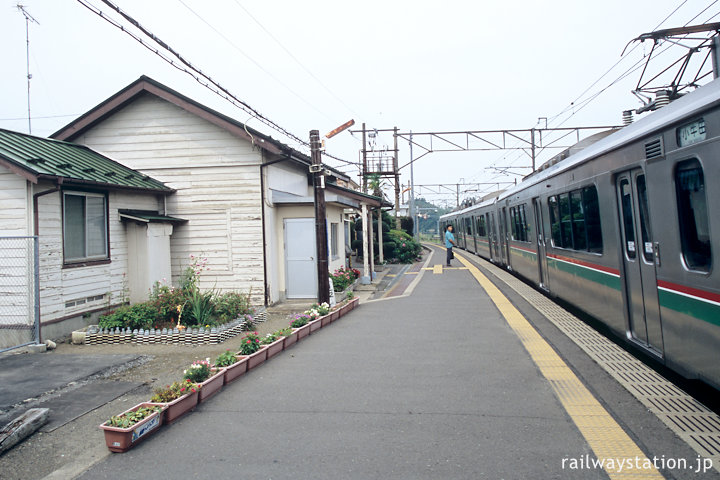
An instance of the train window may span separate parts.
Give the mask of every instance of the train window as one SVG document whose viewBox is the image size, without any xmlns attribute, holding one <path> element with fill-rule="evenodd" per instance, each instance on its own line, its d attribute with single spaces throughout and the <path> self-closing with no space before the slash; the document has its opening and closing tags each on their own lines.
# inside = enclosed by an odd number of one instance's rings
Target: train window
<svg viewBox="0 0 720 480">
<path fill-rule="evenodd" d="M 480 236 L 485 237 L 486 235 L 485 222 L 485 217 L 482 215 L 478 217 L 476 217 L 476 227 L 477 235 Z"/>
<path fill-rule="evenodd" d="M 464 221 L 466 225 L 467 236 L 468 235 L 472 235 L 472 223 L 471 219 L 467 218 L 465 218 Z"/>
<path fill-rule="evenodd" d="M 561 246 L 564 248 L 572 248 L 572 232 L 569 194 L 567 193 L 559 196 L 560 222 Z"/>
<path fill-rule="evenodd" d="M 679 163 L 675 174 L 678 214 L 683 257 L 688 268 L 703 271 L 709 271 L 711 266 L 711 252 L 707 206 L 703 169 L 697 160 L 690 160 Z"/>
<path fill-rule="evenodd" d="M 638 175 L 636 182 L 638 196 L 640 223 L 640 228 L 643 256 L 647 262 L 653 262 L 653 250 L 652 235 L 649 223 L 649 216 L 645 175 Z"/>
<path fill-rule="evenodd" d="M 524 204 L 520 206 L 521 219 L 521 223 L 523 227 L 523 241 L 527 242 L 529 237 L 531 236 L 530 233 L 530 227 L 527 221 L 525 210 L 525 206 Z"/>
<path fill-rule="evenodd" d="M 562 246 L 560 231 L 560 220 L 558 202 L 556 196 L 551 196 L 548 200 L 549 211 L 550 215 L 552 240 L 553 246 L 560 247 Z"/>
<path fill-rule="evenodd" d="M 573 248 L 577 250 L 587 250 L 587 244 L 585 228 L 585 217 L 583 208 L 582 195 L 581 190 L 576 190 L 570 193 L 570 202 L 572 221 L 572 226 Z"/>
<path fill-rule="evenodd" d="M 626 254 L 630 259 L 634 259 L 636 255 L 635 235 L 634 231 L 632 205 L 631 187 L 627 179 L 623 179 L 620 184 L 621 194 L 621 203 L 623 222 L 625 237 L 625 248 Z"/>
<path fill-rule="evenodd" d="M 548 197 L 549 218 L 551 226 L 552 244 L 556 247 L 587 251 L 595 253 L 602 253 L 603 248 L 597 191 L 594 185 L 556 196 Z M 525 218 L 524 204 L 519 212 L 524 220 L 526 238 L 531 237 L 530 228 Z"/>
<path fill-rule="evenodd" d="M 510 217 L 511 235 L 513 240 L 517 240 L 517 232 L 516 223 L 517 225 L 516 218 L 516 207 L 511 207 L 510 210 Z"/>
<path fill-rule="evenodd" d="M 587 237 L 587 247 L 588 251 L 596 253 L 602 253 L 603 249 L 599 204 L 597 191 L 595 185 L 583 188 L 583 201 L 585 217 L 585 226 Z"/>
</svg>

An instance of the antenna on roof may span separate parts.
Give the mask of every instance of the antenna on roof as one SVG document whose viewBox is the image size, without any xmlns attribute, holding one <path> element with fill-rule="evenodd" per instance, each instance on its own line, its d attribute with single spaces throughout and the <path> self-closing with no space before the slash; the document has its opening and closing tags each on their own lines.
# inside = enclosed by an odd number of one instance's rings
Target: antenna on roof
<svg viewBox="0 0 720 480">
<path fill-rule="evenodd" d="M 32 22 L 39 25 L 39 22 L 26 10 L 25 6 L 17 2 L 16 7 L 21 14 L 25 17 L 26 25 L 26 51 L 27 73 L 27 87 L 28 95 L 27 93 L 28 113 L 28 133 L 32 134 L 31 125 L 31 118 L 30 95 L 30 83 L 32 76 L 30 72 L 29 53 L 29 23 Z"/>
</svg>

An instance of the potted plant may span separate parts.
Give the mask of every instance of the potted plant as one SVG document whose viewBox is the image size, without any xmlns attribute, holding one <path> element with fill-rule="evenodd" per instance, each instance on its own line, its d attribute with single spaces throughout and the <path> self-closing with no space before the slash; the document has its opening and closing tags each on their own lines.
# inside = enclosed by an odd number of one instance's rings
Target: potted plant
<svg viewBox="0 0 720 480">
<path fill-rule="evenodd" d="M 283 345 L 283 349 L 287 349 L 290 346 L 297 342 L 298 338 L 298 334 L 296 330 L 295 330 L 290 326 L 280 330 L 279 329 L 277 333 L 284 339 Z"/>
<path fill-rule="evenodd" d="M 198 402 L 198 398 L 200 389 L 198 385 L 189 380 L 185 380 L 181 382 L 176 382 L 163 388 L 156 389 L 150 403 L 165 405 L 167 408 L 165 411 L 165 422 L 169 425 L 186 413 L 194 409 Z"/>
<path fill-rule="evenodd" d="M 226 385 L 247 372 L 247 356 L 238 356 L 230 350 L 227 350 L 220 354 L 215 361 L 215 367 L 219 369 L 222 368 L 224 371 L 224 384 Z"/>
<path fill-rule="evenodd" d="M 312 318 L 308 315 L 303 313 L 294 315 L 290 323 L 290 327 L 297 329 L 298 339 L 299 340 L 310 334 L 310 328 L 309 323 Z"/>
<path fill-rule="evenodd" d="M 241 340 L 240 348 L 238 354 L 248 356 L 248 370 L 249 370 L 263 363 L 267 358 L 267 348 L 261 345 L 258 333 L 254 332 L 245 335 Z"/>
<path fill-rule="evenodd" d="M 162 413 L 165 407 L 160 405 L 153 405 L 146 403 L 142 403 L 116 416 L 111 417 L 108 421 L 99 426 L 104 432 L 106 444 L 110 451 L 118 453 L 122 453 L 133 447 L 140 442 L 159 429 L 162 424 L 163 418 Z"/>
<path fill-rule="evenodd" d="M 215 372 L 211 372 L 210 358 L 193 362 L 188 369 L 184 370 L 183 375 L 184 380 L 188 380 L 199 385 L 200 390 L 198 400 L 200 402 L 206 401 L 220 390 L 224 383 L 224 372 L 222 369 Z"/>
<path fill-rule="evenodd" d="M 283 350 L 284 342 L 284 338 L 276 332 L 274 332 L 266 335 L 261 341 L 261 345 L 267 345 L 267 357 L 268 359 L 278 354 Z"/>
</svg>

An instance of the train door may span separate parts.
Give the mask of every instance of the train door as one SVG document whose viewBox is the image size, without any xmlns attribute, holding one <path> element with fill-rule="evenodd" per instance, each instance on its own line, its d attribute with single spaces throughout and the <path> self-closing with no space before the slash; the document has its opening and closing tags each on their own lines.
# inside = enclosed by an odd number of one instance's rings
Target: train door
<svg viewBox="0 0 720 480">
<path fill-rule="evenodd" d="M 536 236 L 538 271 L 539 286 L 544 289 L 548 289 L 548 277 L 547 266 L 546 247 L 544 235 L 545 230 L 544 221 L 541 205 L 541 202 L 539 198 L 533 198 L 532 203 L 533 205 Z"/>
<path fill-rule="evenodd" d="M 629 332 L 633 339 L 662 354 L 663 350 L 663 343 L 658 300 L 656 272 L 652 234 L 650 227 L 645 176 L 643 170 L 638 168 L 619 175 L 616 180 L 619 210 L 620 228 L 622 239 L 622 257 L 624 265 L 624 283 L 627 301 L 627 311 L 629 323 Z"/>
<path fill-rule="evenodd" d="M 497 242 L 497 227 L 495 223 L 495 216 L 494 211 L 488 214 L 488 223 L 490 230 L 489 242 L 490 242 L 489 248 L 490 252 L 490 260 L 496 262 L 500 253 L 499 252 Z"/>
<path fill-rule="evenodd" d="M 478 251 L 477 242 L 478 231 L 477 226 L 477 217 L 472 215 L 471 220 L 472 240 L 472 252 L 477 254 Z"/>
<path fill-rule="evenodd" d="M 507 230 L 507 211 L 506 207 L 502 207 L 500 212 L 499 225 L 499 235 L 501 255 L 503 264 L 509 266 L 509 253 L 508 246 L 509 240 Z"/>
</svg>

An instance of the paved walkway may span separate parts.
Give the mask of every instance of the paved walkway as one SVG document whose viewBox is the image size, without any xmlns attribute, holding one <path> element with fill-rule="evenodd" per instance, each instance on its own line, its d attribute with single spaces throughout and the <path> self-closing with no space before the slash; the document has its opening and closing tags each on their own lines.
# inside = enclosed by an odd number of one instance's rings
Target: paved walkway
<svg viewBox="0 0 720 480">
<path fill-rule="evenodd" d="M 561 459 L 568 456 L 580 458 L 592 452 L 511 329 L 466 269 L 455 269 L 439 275 L 427 270 L 411 296 L 367 303 L 249 374 L 175 425 L 163 428 L 154 438 L 126 454 L 113 455 L 84 474 L 81 478 L 135 478 L 352 479 L 577 478 L 577 473 L 562 469 Z M 600 469 L 583 472 L 582 478 L 607 478 Z"/>
</svg>

